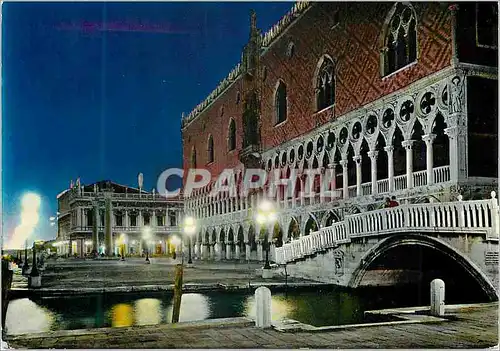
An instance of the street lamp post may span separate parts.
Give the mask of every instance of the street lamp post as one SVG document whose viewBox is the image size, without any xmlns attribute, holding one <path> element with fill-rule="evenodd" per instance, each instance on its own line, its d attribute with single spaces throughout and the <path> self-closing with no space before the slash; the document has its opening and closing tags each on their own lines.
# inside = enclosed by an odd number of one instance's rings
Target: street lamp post
<svg viewBox="0 0 500 351">
<path fill-rule="evenodd" d="M 257 210 L 256 221 L 261 225 L 268 226 L 276 221 L 276 213 L 273 204 L 269 201 L 266 200 L 259 204 Z M 264 243 L 265 255 L 265 264 L 263 268 L 263 277 L 271 277 L 270 270 L 271 268 L 269 260 L 269 254 L 270 246 L 267 229 L 265 231 Z"/>
<path fill-rule="evenodd" d="M 185 217 L 183 227 L 184 232 L 188 237 L 188 264 L 192 264 L 192 259 L 191 244 L 192 236 L 195 232 L 196 230 L 195 221 L 193 217 L 187 216 L 189 217 Z"/>
<path fill-rule="evenodd" d="M 25 245 L 25 249 L 24 262 L 22 270 L 22 274 L 25 275 L 28 273 L 29 268 L 27 252 L 27 241 L 26 239 Z"/>
</svg>

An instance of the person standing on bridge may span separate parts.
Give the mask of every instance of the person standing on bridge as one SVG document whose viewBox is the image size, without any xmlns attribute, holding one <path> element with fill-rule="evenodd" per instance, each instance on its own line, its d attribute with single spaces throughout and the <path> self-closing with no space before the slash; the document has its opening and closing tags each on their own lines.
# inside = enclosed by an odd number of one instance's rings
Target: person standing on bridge
<svg viewBox="0 0 500 351">
<path fill-rule="evenodd" d="M 384 202 L 383 208 L 388 208 L 392 207 L 391 204 L 391 199 L 388 197 L 385 198 L 385 204 Z"/>
<path fill-rule="evenodd" d="M 394 197 L 393 195 L 390 201 L 389 202 L 389 206 L 387 207 L 395 207 L 399 206 L 398 200 L 397 202 L 395 195 Z"/>
</svg>

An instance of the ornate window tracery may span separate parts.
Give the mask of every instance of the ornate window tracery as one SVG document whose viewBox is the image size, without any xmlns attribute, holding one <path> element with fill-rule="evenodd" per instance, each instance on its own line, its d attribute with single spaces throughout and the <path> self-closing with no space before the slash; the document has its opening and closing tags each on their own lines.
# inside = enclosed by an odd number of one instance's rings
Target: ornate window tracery
<svg viewBox="0 0 500 351">
<path fill-rule="evenodd" d="M 232 150 L 236 149 L 236 127 L 235 122 L 232 118 L 229 125 L 228 136 L 228 151 L 232 151 Z"/>
<path fill-rule="evenodd" d="M 317 79 L 316 86 L 316 100 L 317 110 L 319 111 L 332 105 L 335 103 L 335 87 L 334 64 L 330 59 L 326 59 L 321 66 Z"/>
<path fill-rule="evenodd" d="M 276 124 L 278 124 L 284 122 L 287 118 L 287 93 L 286 86 L 283 81 L 280 81 L 277 88 L 275 96 L 276 118 Z"/>
<path fill-rule="evenodd" d="M 392 73 L 415 61 L 417 57 L 417 48 L 416 17 L 415 12 L 410 5 L 398 3 L 394 12 L 388 24 L 383 50 L 383 74 L 384 76 Z"/>
<path fill-rule="evenodd" d="M 212 163 L 214 160 L 214 146 L 213 137 L 211 134 L 208 139 L 208 145 L 207 149 L 208 155 L 208 163 Z"/>
</svg>

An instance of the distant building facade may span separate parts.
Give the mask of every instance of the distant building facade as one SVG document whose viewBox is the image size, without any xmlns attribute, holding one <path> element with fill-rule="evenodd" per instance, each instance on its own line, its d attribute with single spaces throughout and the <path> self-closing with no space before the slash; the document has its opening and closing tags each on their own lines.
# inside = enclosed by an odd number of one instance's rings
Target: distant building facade
<svg viewBox="0 0 500 351">
<path fill-rule="evenodd" d="M 123 251 L 127 255 L 141 255 L 148 249 L 149 255 L 165 255 L 175 250 L 170 240 L 175 236 L 181 237 L 180 224 L 183 213 L 183 202 L 179 199 L 168 199 L 157 194 L 122 185 L 109 181 L 101 181 L 88 185 L 84 185 L 77 183 L 57 196 L 58 202 L 58 229 L 56 246 L 60 255 L 66 255 L 82 257 L 92 254 L 95 250 L 98 254 L 111 255 L 120 255 Z"/>
<path fill-rule="evenodd" d="M 497 35 L 498 12 L 496 3 L 408 3 L 298 2 L 281 21 L 263 35 L 257 27 L 255 13 L 251 14 L 250 38 L 243 51 L 242 60 L 207 98 L 183 119 L 182 130 L 184 168 L 207 168 L 211 173 L 214 181 L 185 199 L 186 213 L 197 218 L 196 255 L 204 259 L 236 259 L 263 260 L 262 235 L 267 235 L 276 247 L 343 219 L 343 215 L 372 210 L 380 206 L 387 196 L 396 196 L 398 201 L 423 202 L 480 199 L 497 188 L 498 166 L 498 110 Z M 225 168 L 236 169 L 235 183 L 240 186 L 245 169 L 260 168 L 268 171 L 279 170 L 284 178 L 290 177 L 290 169 L 297 170 L 293 198 L 285 198 L 281 189 L 275 198 L 280 217 L 273 228 L 261 228 L 255 223 L 252 210 L 265 195 L 263 191 L 235 198 L 223 193 L 214 199 L 208 195 L 218 177 Z M 335 180 L 331 186 L 337 195 L 329 199 L 300 197 L 300 192 L 306 185 L 305 170 L 333 171 Z"/>
</svg>

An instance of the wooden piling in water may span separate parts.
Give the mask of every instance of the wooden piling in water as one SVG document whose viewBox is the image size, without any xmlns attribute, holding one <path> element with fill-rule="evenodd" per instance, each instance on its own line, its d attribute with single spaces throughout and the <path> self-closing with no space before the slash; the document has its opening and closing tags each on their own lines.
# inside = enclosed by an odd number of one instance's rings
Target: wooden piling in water
<svg viewBox="0 0 500 351">
<path fill-rule="evenodd" d="M 172 323 L 176 323 L 179 321 L 181 302 L 182 295 L 183 273 L 183 266 L 182 264 L 178 264 L 177 263 L 175 272 L 174 289 L 174 300 L 172 318 Z"/>
</svg>

